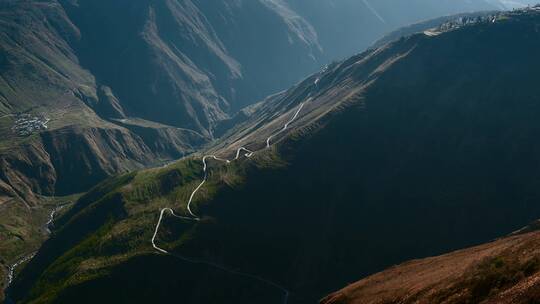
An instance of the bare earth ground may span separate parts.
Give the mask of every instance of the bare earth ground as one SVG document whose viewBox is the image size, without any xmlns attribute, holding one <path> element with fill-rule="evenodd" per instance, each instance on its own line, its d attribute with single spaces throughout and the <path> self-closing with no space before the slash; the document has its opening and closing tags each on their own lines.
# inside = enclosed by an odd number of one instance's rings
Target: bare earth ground
<svg viewBox="0 0 540 304">
<path fill-rule="evenodd" d="M 396 266 L 352 284 L 322 300 L 323 304 L 358 304 L 423 303 L 427 304 L 444 303 L 538 303 L 540 299 L 540 274 L 538 270 L 537 260 L 540 253 L 540 232 L 532 232 L 524 234 L 507 237 L 493 242 L 435 257 L 412 261 Z"/>
</svg>

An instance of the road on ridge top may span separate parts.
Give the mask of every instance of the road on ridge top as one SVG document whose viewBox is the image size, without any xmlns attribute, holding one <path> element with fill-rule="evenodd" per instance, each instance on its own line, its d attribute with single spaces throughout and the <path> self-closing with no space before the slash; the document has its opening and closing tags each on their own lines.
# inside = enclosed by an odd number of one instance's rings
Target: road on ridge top
<svg viewBox="0 0 540 304">
<path fill-rule="evenodd" d="M 153 248 L 161 253 L 170 255 L 190 263 L 208 265 L 235 275 L 238 275 L 254 279 L 274 287 L 282 291 L 284 296 L 283 304 L 287 304 L 290 292 L 284 287 L 276 283 L 259 276 L 230 269 L 222 265 L 206 261 L 184 257 L 176 254 L 170 253 L 164 249 L 156 245 L 156 238 L 165 213 L 168 212 L 173 216 L 180 219 L 192 221 L 200 221 L 200 217 L 195 214 L 191 209 L 191 204 L 195 195 L 206 182 L 208 175 L 207 168 L 208 170 L 207 160 L 211 159 L 229 164 L 233 161 L 238 160 L 244 151 L 243 157 L 250 158 L 255 152 L 243 147 L 237 149 L 235 157 L 231 160 L 220 158 L 214 155 L 207 155 L 202 158 L 204 176 L 200 184 L 192 191 L 187 204 L 187 210 L 190 216 L 183 216 L 176 214 L 172 208 L 164 208 L 160 210 L 160 214 L 151 241 Z M 292 123 L 296 120 L 304 105 L 312 100 L 312 92 L 310 92 L 307 100 L 301 103 L 291 119 L 278 131 L 267 138 L 266 143 L 266 149 L 270 148 L 272 138 L 287 130 Z M 317 87 L 321 77 L 317 77 L 314 82 L 315 86 Z M 325 72 L 326 68 L 322 71 Z"/>
</svg>

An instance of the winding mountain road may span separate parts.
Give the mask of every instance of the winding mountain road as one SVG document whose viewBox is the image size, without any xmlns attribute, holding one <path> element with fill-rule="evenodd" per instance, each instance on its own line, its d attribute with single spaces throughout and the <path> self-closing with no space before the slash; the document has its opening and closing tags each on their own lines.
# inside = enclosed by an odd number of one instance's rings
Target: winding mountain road
<svg viewBox="0 0 540 304">
<path fill-rule="evenodd" d="M 165 208 L 161 209 L 159 218 L 151 241 L 153 248 L 163 253 L 167 254 L 167 251 L 157 246 L 155 242 L 164 214 L 168 212 L 175 217 L 185 220 L 195 221 L 199 221 L 200 219 L 191 209 L 191 204 L 195 195 L 205 183 L 207 181 L 208 173 L 207 159 L 211 158 L 218 161 L 224 162 L 228 164 L 232 161 L 239 159 L 241 155 L 242 151 L 247 152 L 243 155 L 249 158 L 255 153 L 243 147 L 242 147 L 237 150 L 235 158 L 231 160 L 222 159 L 214 155 L 210 155 L 204 156 L 202 160 L 203 164 L 203 169 L 204 175 L 203 179 L 199 185 L 193 190 L 189 198 L 187 205 L 187 210 L 190 215 L 189 217 L 176 214 L 173 209 L 169 208 Z"/>
<path fill-rule="evenodd" d="M 185 220 L 198 221 L 201 219 L 192 211 L 191 206 L 193 199 L 196 194 L 202 187 L 206 183 L 208 175 L 208 167 L 207 160 L 212 159 L 229 164 L 233 161 L 238 160 L 241 156 L 243 151 L 246 158 L 250 158 L 255 152 L 243 147 L 237 149 L 234 159 L 227 160 L 229 159 L 220 158 L 214 155 L 207 155 L 202 158 L 204 175 L 201 182 L 192 192 L 188 200 L 186 208 L 190 216 L 184 216 L 176 214 L 172 208 L 164 208 L 160 210 L 160 215 L 153 234 L 151 241 L 153 248 L 162 253 L 169 254 L 166 250 L 156 245 L 156 239 L 165 213 L 168 212 L 175 217 Z M 284 127 L 274 134 L 271 135 L 266 141 L 266 148 L 270 148 L 271 139 L 275 136 L 287 130 L 290 124 L 297 118 L 305 103 L 310 101 L 313 98 L 309 97 L 305 102 L 301 103 L 291 119 L 284 125 Z M 317 83 L 318 79 L 314 82 Z"/>
<path fill-rule="evenodd" d="M 311 100 L 311 96 L 308 100 L 300 104 L 300 105 L 298 109 L 295 113 L 291 120 L 286 123 L 283 128 L 276 133 L 270 136 L 266 141 L 266 147 L 269 148 L 270 148 L 272 138 L 287 130 L 290 124 L 296 119 L 303 107 L 305 103 L 310 101 Z M 318 83 L 318 79 L 317 78 L 316 83 Z"/>
<path fill-rule="evenodd" d="M 237 148 L 235 158 L 229 159 L 220 158 L 214 155 L 205 155 L 202 159 L 204 176 L 201 182 L 192 192 L 188 200 L 186 208 L 190 216 L 184 216 L 176 214 L 172 208 L 165 208 L 161 209 L 158 221 L 155 227 L 151 242 L 154 249 L 161 253 L 170 255 L 177 258 L 190 263 L 207 265 L 234 275 L 250 278 L 262 282 L 280 290 L 283 294 L 283 304 L 287 304 L 290 292 L 284 287 L 274 282 L 259 276 L 231 269 L 225 266 L 208 261 L 181 256 L 177 254 L 171 253 L 160 247 L 156 244 L 156 240 L 164 215 L 168 212 L 173 216 L 182 220 L 195 221 L 200 221 L 200 217 L 195 214 L 191 209 L 191 205 L 194 197 L 206 182 L 208 177 L 208 167 L 207 160 L 211 159 L 229 164 L 233 161 L 238 160 L 242 155 L 249 159 L 252 155 L 258 151 L 252 151 L 244 147 Z M 312 100 L 312 92 L 310 92 L 307 99 L 303 102 L 299 104 L 298 108 L 290 120 L 286 122 L 284 126 L 275 133 L 269 136 L 266 141 L 266 149 L 270 148 L 272 138 L 287 130 L 291 124 L 295 121 L 302 110 L 305 104 Z M 320 80 L 320 75 L 315 79 L 314 84 L 317 88 Z M 320 74 L 326 72 L 326 66 Z"/>
<path fill-rule="evenodd" d="M 195 195 L 207 180 L 208 174 L 208 170 L 207 159 L 213 159 L 228 164 L 235 160 L 237 160 L 241 157 L 241 153 L 245 151 L 244 156 L 248 158 L 252 156 L 254 152 L 242 147 L 237 150 L 235 158 L 231 160 L 220 158 L 214 155 L 207 155 L 202 158 L 204 176 L 202 182 L 194 189 L 189 198 L 187 205 L 187 210 L 190 215 L 189 217 L 176 214 L 172 208 L 165 208 L 161 209 L 159 218 L 154 231 L 151 241 L 153 248 L 164 254 L 168 254 L 174 257 L 190 263 L 206 265 L 227 272 L 231 274 L 253 279 L 264 283 L 280 290 L 283 294 L 283 304 L 288 304 L 289 292 L 285 287 L 262 277 L 255 275 L 231 269 L 219 264 L 203 260 L 190 258 L 171 253 L 156 245 L 155 241 L 165 213 L 168 212 L 173 216 L 180 219 L 192 221 L 200 221 L 200 219 L 191 209 L 191 204 Z"/>
</svg>

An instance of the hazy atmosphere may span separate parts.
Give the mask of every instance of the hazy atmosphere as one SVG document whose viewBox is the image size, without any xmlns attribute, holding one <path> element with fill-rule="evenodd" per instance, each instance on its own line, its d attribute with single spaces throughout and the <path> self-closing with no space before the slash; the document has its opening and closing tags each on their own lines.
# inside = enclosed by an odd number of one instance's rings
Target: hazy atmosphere
<svg viewBox="0 0 540 304">
<path fill-rule="evenodd" d="M 76 303 L 353 304 L 540 304 L 540 0 L 0 0 L 0 304 Z"/>
</svg>

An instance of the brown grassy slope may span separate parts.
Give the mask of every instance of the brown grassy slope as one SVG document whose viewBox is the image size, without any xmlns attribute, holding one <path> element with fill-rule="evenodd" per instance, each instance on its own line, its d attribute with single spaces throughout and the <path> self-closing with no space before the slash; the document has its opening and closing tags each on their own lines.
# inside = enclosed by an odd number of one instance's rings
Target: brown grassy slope
<svg viewBox="0 0 540 304">
<path fill-rule="evenodd" d="M 416 303 L 420 304 L 453 303 L 538 303 L 540 299 L 540 275 L 539 271 L 540 247 L 540 232 L 536 231 L 520 235 L 512 236 L 500 239 L 493 242 L 435 257 L 412 261 L 396 266 L 352 284 L 341 290 L 330 295 L 320 302 L 324 304 L 367 304 Z"/>
</svg>

